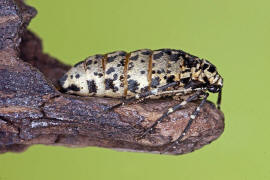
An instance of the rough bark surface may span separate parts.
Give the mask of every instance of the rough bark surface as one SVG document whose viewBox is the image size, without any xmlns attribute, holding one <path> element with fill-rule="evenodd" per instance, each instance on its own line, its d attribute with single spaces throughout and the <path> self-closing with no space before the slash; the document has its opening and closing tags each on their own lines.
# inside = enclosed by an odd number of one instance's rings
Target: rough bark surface
<svg viewBox="0 0 270 180">
<path fill-rule="evenodd" d="M 118 108 L 111 112 L 103 113 L 104 109 L 122 100 L 118 99 L 90 97 L 80 97 L 71 95 L 61 94 L 57 89 L 57 80 L 70 68 L 55 59 L 42 52 L 42 45 L 40 39 L 28 30 L 26 28 L 31 19 L 35 16 L 36 12 L 32 7 L 26 6 L 22 1 L 2 0 L 0 3 L 0 153 L 9 152 L 20 152 L 24 150 L 29 146 L 35 144 L 58 145 L 73 147 L 94 146 L 127 150 L 141 152 L 147 152 L 158 153 L 164 150 L 172 140 L 178 137 L 186 125 L 190 114 L 195 109 L 199 102 L 190 103 L 185 108 L 174 113 L 167 118 L 163 123 L 159 124 L 154 132 L 148 135 L 143 139 L 138 140 L 137 137 L 159 117 L 169 107 L 176 104 L 178 102 L 170 99 L 154 100 L 148 100 L 144 103 L 125 106 Z M 218 138 L 222 133 L 224 129 L 224 116 L 211 102 L 207 102 L 203 108 L 199 116 L 192 125 L 190 130 L 182 141 L 175 149 L 171 149 L 166 153 L 171 154 L 181 154 L 191 152 L 200 148 Z"/>
</svg>

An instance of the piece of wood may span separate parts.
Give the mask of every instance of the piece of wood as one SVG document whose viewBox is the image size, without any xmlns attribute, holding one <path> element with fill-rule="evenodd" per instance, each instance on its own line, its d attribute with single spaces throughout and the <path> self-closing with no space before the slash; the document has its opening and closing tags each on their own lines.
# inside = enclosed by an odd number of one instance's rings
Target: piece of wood
<svg viewBox="0 0 270 180">
<path fill-rule="evenodd" d="M 195 109 L 199 102 L 190 103 L 185 108 L 170 115 L 165 122 L 159 124 L 154 132 L 148 135 L 143 139 L 138 140 L 137 137 L 171 106 L 178 102 L 170 99 L 154 100 L 148 100 L 143 103 L 125 106 L 115 109 L 114 111 L 105 113 L 104 109 L 113 105 L 121 101 L 121 99 L 90 97 L 81 97 L 70 95 L 60 93 L 57 89 L 57 81 L 69 68 L 69 66 L 62 64 L 55 59 L 43 53 L 41 42 L 35 35 L 26 29 L 26 25 L 37 12 L 32 8 L 23 4 L 21 1 L 4 0 L 0 2 L 1 9 L 0 10 L 0 77 L 0 152 L 19 152 L 25 150 L 28 146 L 36 144 L 57 145 L 73 147 L 94 146 L 141 152 L 145 152 L 160 153 L 167 147 L 172 140 L 178 137 L 186 125 L 190 114 Z M 218 138 L 222 133 L 224 129 L 224 117 L 221 111 L 217 110 L 213 103 L 207 102 L 202 109 L 202 112 L 192 125 L 190 130 L 180 144 L 174 149 L 169 150 L 168 154 L 181 154 L 191 152 L 200 148 Z"/>
</svg>

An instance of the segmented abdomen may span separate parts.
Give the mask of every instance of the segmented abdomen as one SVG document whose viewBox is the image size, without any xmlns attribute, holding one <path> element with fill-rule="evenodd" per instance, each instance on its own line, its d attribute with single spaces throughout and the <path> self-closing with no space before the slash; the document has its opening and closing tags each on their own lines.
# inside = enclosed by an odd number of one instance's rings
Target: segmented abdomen
<svg viewBox="0 0 270 180">
<path fill-rule="evenodd" d="M 185 84 L 188 79 L 190 79 L 191 73 L 190 67 L 188 65 L 190 61 L 195 62 L 198 58 L 179 50 L 165 49 L 155 50 L 143 49 L 129 53 L 122 51 L 111 52 L 105 55 L 96 55 L 88 57 L 86 60 L 78 63 L 70 70 L 66 74 L 60 81 L 61 86 L 69 92 L 81 95 L 97 96 L 118 97 L 134 96 L 136 94 L 144 92 L 167 84 L 176 81 L 181 81 L 180 86 Z"/>
</svg>

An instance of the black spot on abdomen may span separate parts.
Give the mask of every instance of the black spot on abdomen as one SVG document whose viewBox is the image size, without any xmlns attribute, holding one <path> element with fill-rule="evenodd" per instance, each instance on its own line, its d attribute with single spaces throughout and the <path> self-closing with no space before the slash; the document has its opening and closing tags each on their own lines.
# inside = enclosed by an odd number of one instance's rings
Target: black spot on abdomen
<svg viewBox="0 0 270 180">
<path fill-rule="evenodd" d="M 107 61 L 108 63 L 112 62 L 116 59 L 117 55 L 115 56 L 113 56 L 107 57 Z"/>
<path fill-rule="evenodd" d="M 97 88 L 96 84 L 94 80 L 90 81 L 87 80 L 87 82 L 89 93 L 96 93 L 97 92 Z"/>
<path fill-rule="evenodd" d="M 143 93 L 149 91 L 149 86 L 144 86 L 146 87 L 141 88 L 141 93 Z"/>
<path fill-rule="evenodd" d="M 75 85 L 76 84 L 72 84 L 66 89 L 69 90 L 76 91 L 80 91 L 80 88 Z"/>
<path fill-rule="evenodd" d="M 166 80 L 166 81 L 168 84 L 174 82 L 175 77 L 176 76 L 173 75 L 169 76 Z"/>
<path fill-rule="evenodd" d="M 170 56 L 170 60 L 172 61 L 176 61 L 174 62 L 178 61 L 181 55 L 180 53 L 176 54 L 171 54 Z"/>
<path fill-rule="evenodd" d="M 106 74 L 109 74 L 115 71 L 116 70 L 112 67 L 110 67 L 106 72 Z"/>
<path fill-rule="evenodd" d="M 130 70 L 134 67 L 134 63 L 132 62 L 131 61 L 128 65 L 128 70 Z"/>
<path fill-rule="evenodd" d="M 203 77 L 203 81 L 204 80 L 206 84 L 209 84 L 209 81 L 207 77 Z"/>
<path fill-rule="evenodd" d="M 109 78 L 110 79 L 105 79 L 105 89 L 107 90 L 115 88 L 114 87 L 113 80 Z"/>
<path fill-rule="evenodd" d="M 153 55 L 153 60 L 155 60 L 159 59 L 163 56 L 163 52 L 159 52 L 159 53 Z"/>
<path fill-rule="evenodd" d="M 112 89 L 114 93 L 115 92 L 118 91 L 118 87 L 115 87 L 114 83 L 113 82 L 114 80 L 109 78 L 107 79 L 105 79 L 105 90 L 109 90 Z"/>
<path fill-rule="evenodd" d="M 154 77 L 156 78 L 152 78 L 151 85 L 152 88 L 156 88 L 160 83 L 160 78 L 158 77 Z"/>
<path fill-rule="evenodd" d="M 149 50 L 143 52 L 140 54 L 145 55 L 149 55 L 153 52 Z"/>
<path fill-rule="evenodd" d="M 204 64 L 202 68 L 202 70 L 203 70 L 207 69 L 209 65 L 208 64 Z"/>
<path fill-rule="evenodd" d="M 138 59 L 139 55 L 136 55 L 129 58 L 129 60 L 137 61 L 136 60 Z"/>
<path fill-rule="evenodd" d="M 113 75 L 113 79 L 114 81 L 117 80 L 118 76 L 116 73 Z"/>
<path fill-rule="evenodd" d="M 180 81 L 182 83 L 185 85 L 190 81 L 190 77 L 185 77 L 187 78 L 181 78 Z"/>
<path fill-rule="evenodd" d="M 80 78 L 80 75 L 78 74 L 76 74 L 75 78 L 78 79 Z"/>
<path fill-rule="evenodd" d="M 123 51 L 119 53 L 119 56 L 126 56 L 127 53 Z"/>
<path fill-rule="evenodd" d="M 92 60 L 88 60 L 86 63 L 86 66 L 88 66 L 92 64 Z"/>
<path fill-rule="evenodd" d="M 136 93 L 136 90 L 138 90 L 139 83 L 135 80 L 128 80 L 128 90 L 134 93 Z"/>
<path fill-rule="evenodd" d="M 208 70 L 210 73 L 214 73 L 216 71 L 216 67 L 212 65 L 208 68 Z"/>
</svg>

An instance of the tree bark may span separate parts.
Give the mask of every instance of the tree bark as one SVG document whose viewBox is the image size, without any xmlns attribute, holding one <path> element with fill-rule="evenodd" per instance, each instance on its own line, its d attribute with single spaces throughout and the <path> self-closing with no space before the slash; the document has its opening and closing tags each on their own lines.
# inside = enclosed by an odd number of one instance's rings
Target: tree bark
<svg viewBox="0 0 270 180">
<path fill-rule="evenodd" d="M 36 15 L 36 9 L 25 5 L 22 1 L 2 0 L 0 3 L 0 34 L 0 153 L 9 152 L 21 152 L 31 145 L 39 144 L 69 146 L 70 147 L 95 146 L 132 151 L 143 152 L 160 153 L 169 145 L 171 141 L 179 137 L 187 122 L 191 113 L 199 103 L 198 101 L 189 104 L 184 108 L 172 114 L 163 122 L 158 125 L 154 132 L 139 140 L 137 137 L 169 108 L 180 102 L 170 99 L 148 100 L 143 103 L 124 106 L 118 108 L 110 112 L 104 112 L 105 109 L 121 101 L 121 99 L 90 97 L 82 97 L 71 95 L 63 94 L 58 91 L 58 86 L 57 81 L 70 67 L 61 63 L 55 59 L 42 52 L 42 45 L 40 39 L 26 28 L 31 19 Z M 175 149 L 171 149 L 165 153 L 172 154 L 181 154 L 191 152 L 200 148 L 218 138 L 222 133 L 224 129 L 224 117 L 221 111 L 218 110 L 213 103 L 207 102 L 202 109 L 201 112 L 182 141 Z"/>
</svg>

